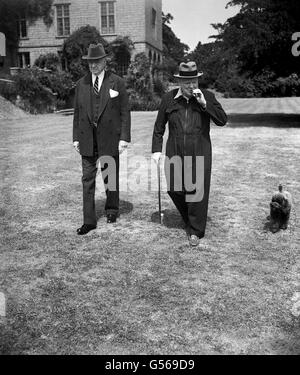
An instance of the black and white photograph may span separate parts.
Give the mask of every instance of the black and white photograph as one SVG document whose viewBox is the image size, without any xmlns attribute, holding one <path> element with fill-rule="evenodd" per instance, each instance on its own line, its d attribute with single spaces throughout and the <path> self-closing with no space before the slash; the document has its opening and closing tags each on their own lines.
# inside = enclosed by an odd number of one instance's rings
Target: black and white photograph
<svg viewBox="0 0 300 375">
<path fill-rule="evenodd" d="M 294 356 L 300 354 L 300 1 L 292 0 L 0 0 L 0 356 L 97 356 L 102 361 L 98 371 L 139 373 L 167 370 L 200 373 L 199 356 Z"/>
</svg>

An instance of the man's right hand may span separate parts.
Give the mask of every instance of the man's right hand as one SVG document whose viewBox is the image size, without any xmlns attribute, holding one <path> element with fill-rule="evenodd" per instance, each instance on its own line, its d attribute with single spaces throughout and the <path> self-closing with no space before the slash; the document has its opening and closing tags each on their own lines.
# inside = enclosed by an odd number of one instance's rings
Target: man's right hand
<svg viewBox="0 0 300 375">
<path fill-rule="evenodd" d="M 158 164 L 161 158 L 162 154 L 161 152 L 156 152 L 152 154 L 152 159 L 156 162 L 154 163 Z"/>
<path fill-rule="evenodd" d="M 73 146 L 78 153 L 80 153 L 80 148 L 79 143 L 80 142 L 77 141 L 73 142 Z"/>
</svg>

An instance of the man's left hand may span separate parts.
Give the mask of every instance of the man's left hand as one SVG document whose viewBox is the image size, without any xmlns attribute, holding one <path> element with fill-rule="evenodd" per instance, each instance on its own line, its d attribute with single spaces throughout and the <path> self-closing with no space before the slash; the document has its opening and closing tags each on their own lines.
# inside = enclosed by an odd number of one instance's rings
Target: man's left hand
<svg viewBox="0 0 300 375">
<path fill-rule="evenodd" d="M 198 102 L 202 107 L 204 109 L 206 109 L 206 105 L 207 105 L 205 98 L 201 90 L 199 89 L 195 89 L 193 92 L 193 93 L 196 98 Z"/>
<path fill-rule="evenodd" d="M 121 140 L 119 143 L 119 154 L 122 154 L 128 147 L 128 145 L 129 143 L 125 141 Z"/>
</svg>

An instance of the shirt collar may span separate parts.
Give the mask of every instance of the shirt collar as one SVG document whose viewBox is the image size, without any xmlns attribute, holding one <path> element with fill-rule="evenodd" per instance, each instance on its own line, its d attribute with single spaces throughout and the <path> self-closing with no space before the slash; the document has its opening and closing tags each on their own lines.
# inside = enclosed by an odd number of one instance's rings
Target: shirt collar
<svg viewBox="0 0 300 375">
<path fill-rule="evenodd" d="M 185 97 L 182 92 L 181 87 L 179 87 L 178 91 L 175 97 L 173 98 L 176 99 L 177 99 L 181 97 L 185 98 L 187 101 L 188 102 L 189 102 L 189 98 Z"/>
<path fill-rule="evenodd" d="M 102 83 L 104 78 L 105 70 L 104 70 L 98 75 L 99 83 Z M 93 86 L 95 82 L 97 76 L 92 73 L 92 76 Z"/>
</svg>

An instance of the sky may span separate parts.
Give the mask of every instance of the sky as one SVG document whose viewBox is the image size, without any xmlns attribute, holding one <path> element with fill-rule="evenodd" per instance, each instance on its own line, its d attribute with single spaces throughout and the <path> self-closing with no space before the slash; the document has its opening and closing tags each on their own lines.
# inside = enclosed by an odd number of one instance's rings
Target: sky
<svg viewBox="0 0 300 375">
<path fill-rule="evenodd" d="M 238 7 L 230 7 L 226 10 L 225 7 L 229 0 L 162 0 L 163 8 L 163 13 L 171 13 L 174 18 L 171 22 L 170 26 L 175 34 L 181 41 L 189 46 L 191 51 L 195 48 L 199 41 L 203 43 L 212 42 L 214 39 L 207 39 L 211 35 L 215 35 L 216 32 L 211 25 L 211 23 L 224 23 L 229 18 L 238 13 L 239 9 Z"/>
</svg>

